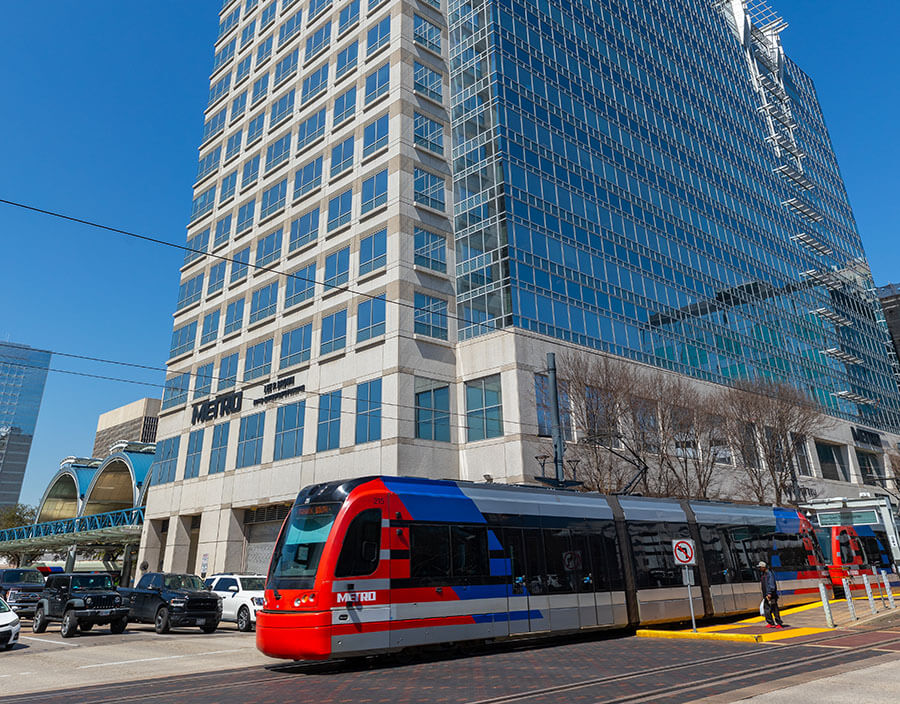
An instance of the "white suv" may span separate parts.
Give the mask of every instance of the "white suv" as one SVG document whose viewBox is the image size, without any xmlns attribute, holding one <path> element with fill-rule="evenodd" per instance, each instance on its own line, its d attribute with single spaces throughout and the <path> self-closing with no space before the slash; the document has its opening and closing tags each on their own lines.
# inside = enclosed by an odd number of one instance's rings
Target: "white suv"
<svg viewBox="0 0 900 704">
<path fill-rule="evenodd" d="M 264 606 L 265 575 L 218 574 L 207 578 L 205 582 L 206 587 L 222 598 L 222 615 L 221 620 L 236 622 L 239 630 L 244 632 L 251 631 L 256 621 L 256 611 Z"/>
</svg>

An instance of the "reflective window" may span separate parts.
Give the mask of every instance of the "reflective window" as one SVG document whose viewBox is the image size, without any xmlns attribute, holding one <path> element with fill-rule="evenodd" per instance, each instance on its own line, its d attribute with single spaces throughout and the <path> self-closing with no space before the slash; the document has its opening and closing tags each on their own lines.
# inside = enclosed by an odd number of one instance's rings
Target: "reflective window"
<svg viewBox="0 0 900 704">
<path fill-rule="evenodd" d="M 244 380 L 249 381 L 270 374 L 271 367 L 273 340 L 269 339 L 248 347 L 246 352 L 245 361 Z"/>
<path fill-rule="evenodd" d="M 386 241 L 387 229 L 382 229 L 368 236 L 364 237 L 360 240 L 359 259 L 359 275 L 364 275 L 381 268 L 386 265 Z"/>
<path fill-rule="evenodd" d="M 359 444 L 375 441 L 381 439 L 381 397 L 382 383 L 380 378 L 371 381 L 357 384 L 355 442 Z"/>
<path fill-rule="evenodd" d="M 467 427 L 467 440 L 471 442 L 503 435 L 501 387 L 500 375 L 498 374 L 465 383 Z"/>
<path fill-rule="evenodd" d="M 302 455 L 303 443 L 303 432 L 305 408 L 305 401 L 283 405 L 277 409 L 274 460 L 276 461 Z"/>
<path fill-rule="evenodd" d="M 357 309 L 357 341 L 361 342 L 384 334 L 385 330 L 385 295 L 382 294 L 376 297 L 367 299 L 360 302 Z"/>
<path fill-rule="evenodd" d="M 293 272 L 287 277 L 285 285 L 285 309 L 312 299 L 314 295 L 315 287 L 316 264 L 314 262 L 306 266 L 299 268 Z"/>
<path fill-rule="evenodd" d="M 424 378 L 415 377 L 415 430 L 417 438 L 445 442 L 450 442 L 450 391 L 448 383 Z"/>
<path fill-rule="evenodd" d="M 262 452 L 265 412 L 254 414 L 240 418 L 239 436 L 237 450 L 236 468 L 240 468 L 260 464 Z"/>
<path fill-rule="evenodd" d="M 340 444 L 341 389 L 332 392 L 320 394 L 318 400 L 319 404 L 317 436 L 317 452 L 339 448 Z"/>
<path fill-rule="evenodd" d="M 425 294 L 417 291 L 414 295 L 414 332 L 418 334 L 445 340 L 448 338 L 448 325 L 447 314 L 448 304 L 446 300 Z"/>
<path fill-rule="evenodd" d="M 338 350 L 344 348 L 346 341 L 346 323 L 347 319 L 346 310 L 341 310 L 323 317 L 321 327 L 321 341 L 320 354 L 324 355 Z"/>
<path fill-rule="evenodd" d="M 283 334 L 281 339 L 279 368 L 282 369 L 305 362 L 310 360 L 312 329 L 312 323 L 306 323 Z"/>
<path fill-rule="evenodd" d="M 363 158 L 367 157 L 388 144 L 389 117 L 387 113 L 374 121 L 366 125 L 364 129 L 364 135 Z"/>
</svg>

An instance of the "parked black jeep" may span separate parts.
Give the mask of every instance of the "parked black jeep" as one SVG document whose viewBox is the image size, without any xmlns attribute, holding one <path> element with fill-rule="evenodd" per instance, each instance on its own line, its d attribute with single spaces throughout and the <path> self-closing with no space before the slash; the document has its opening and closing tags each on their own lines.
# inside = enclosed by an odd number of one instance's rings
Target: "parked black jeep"
<svg viewBox="0 0 900 704">
<path fill-rule="evenodd" d="M 109 624 L 112 633 L 122 633 L 127 626 L 128 606 L 122 604 L 122 597 L 117 593 L 109 574 L 74 573 L 70 574 L 53 574 L 48 577 L 34 615 L 32 627 L 35 633 L 43 633 L 50 621 L 61 621 L 61 635 L 66 638 L 74 636 L 78 630 L 89 631 L 94 625 Z"/>
<path fill-rule="evenodd" d="M 4 599 L 13 611 L 20 617 L 24 616 L 31 617 L 34 613 L 37 603 L 44 588 L 44 577 L 38 570 L 31 568 L 11 568 L 7 569 L 0 569 L 0 598 Z"/>
</svg>

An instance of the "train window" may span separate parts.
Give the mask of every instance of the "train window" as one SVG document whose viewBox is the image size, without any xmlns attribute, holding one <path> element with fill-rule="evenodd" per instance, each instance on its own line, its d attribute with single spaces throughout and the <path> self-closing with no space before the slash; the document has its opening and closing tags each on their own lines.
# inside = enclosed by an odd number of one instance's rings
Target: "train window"
<svg viewBox="0 0 900 704">
<path fill-rule="evenodd" d="M 483 527 L 453 526 L 451 530 L 451 537 L 452 559 L 451 573 L 454 578 L 470 583 L 477 582 L 489 576 L 489 559 L 487 539 L 487 529 Z"/>
<path fill-rule="evenodd" d="M 542 531 L 537 529 L 524 529 L 523 533 L 526 555 L 526 583 L 530 594 L 544 594 L 549 592 L 544 549 Z"/>
<path fill-rule="evenodd" d="M 593 566 L 591 560 L 588 535 L 577 532 L 573 529 L 570 536 L 571 542 L 571 548 L 569 554 L 565 556 L 564 565 L 567 577 L 572 587 L 572 591 L 585 593 L 594 591 Z"/>
<path fill-rule="evenodd" d="M 815 535 L 821 554 L 824 564 L 832 564 L 831 528 L 817 528 L 815 531 Z"/>
<path fill-rule="evenodd" d="M 778 532 L 774 534 L 774 547 L 782 570 L 793 571 L 804 571 L 810 569 L 810 555 L 803 543 L 802 537 L 798 534 Z M 773 556 L 772 565 L 776 564 Z"/>
<path fill-rule="evenodd" d="M 527 570 L 525 560 L 525 552 L 521 530 L 512 528 L 503 528 L 499 534 L 503 545 L 505 554 L 509 556 L 511 571 L 513 594 L 523 594 L 527 581 Z"/>
<path fill-rule="evenodd" d="M 878 538 L 874 536 L 859 535 L 858 537 L 864 552 L 864 560 L 869 566 L 877 569 L 890 567 L 891 563 L 884 547 L 887 543 L 886 536 L 884 542 L 879 542 Z"/>
<path fill-rule="evenodd" d="M 335 578 L 367 576 L 373 573 L 378 566 L 380 553 L 381 523 L 381 509 L 367 509 L 355 517 L 348 528 L 335 570 Z"/>
<path fill-rule="evenodd" d="M 701 546 L 710 584 L 715 585 L 726 584 L 741 581 L 741 575 L 735 564 L 735 558 L 729 545 L 727 528 L 718 526 L 700 525 Z"/>
<path fill-rule="evenodd" d="M 549 593 L 571 593 L 576 591 L 573 581 L 576 577 L 575 570 L 576 559 L 571 548 L 569 531 L 565 529 L 544 529 L 543 534 L 547 571 L 545 577 L 545 584 Z M 579 556 L 577 561 L 582 562 L 583 558 Z"/>
<path fill-rule="evenodd" d="M 682 569 L 675 564 L 672 552 L 672 539 L 690 537 L 687 523 L 643 522 L 629 522 L 627 526 L 634 552 L 637 588 L 656 588 L 682 585 Z"/>
<path fill-rule="evenodd" d="M 595 591 L 609 591 L 620 590 L 624 588 L 624 581 L 614 523 L 608 520 L 603 525 L 599 532 L 592 532 L 590 536 L 591 555 L 595 587 Z"/>
<path fill-rule="evenodd" d="M 410 575 L 413 580 L 417 580 L 423 584 L 449 584 L 451 573 L 450 550 L 450 527 L 445 525 L 412 525 L 409 530 L 410 538 Z"/>
</svg>

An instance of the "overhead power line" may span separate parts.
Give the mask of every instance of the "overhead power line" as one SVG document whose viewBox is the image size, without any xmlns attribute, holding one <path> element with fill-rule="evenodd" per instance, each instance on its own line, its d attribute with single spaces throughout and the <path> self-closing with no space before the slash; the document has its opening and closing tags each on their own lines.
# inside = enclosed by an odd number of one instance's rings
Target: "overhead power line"
<svg viewBox="0 0 900 704">
<path fill-rule="evenodd" d="M 320 284 L 327 289 L 349 293 L 370 299 L 379 299 L 383 295 L 364 292 L 346 285 L 336 285 L 273 267 L 262 266 L 238 260 L 232 257 L 197 249 L 151 236 L 50 210 L 12 200 L 0 198 L 0 203 L 50 217 L 91 227 L 154 244 L 196 254 L 200 256 L 238 264 L 259 271 L 273 273 L 307 283 Z M 490 330 L 496 329 L 493 325 L 486 323 L 477 323 L 447 312 L 442 315 L 445 319 Z M 384 298 L 385 303 L 416 311 L 414 303 Z"/>
</svg>

